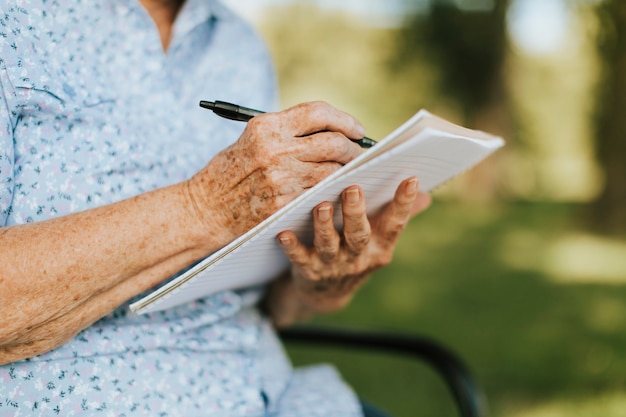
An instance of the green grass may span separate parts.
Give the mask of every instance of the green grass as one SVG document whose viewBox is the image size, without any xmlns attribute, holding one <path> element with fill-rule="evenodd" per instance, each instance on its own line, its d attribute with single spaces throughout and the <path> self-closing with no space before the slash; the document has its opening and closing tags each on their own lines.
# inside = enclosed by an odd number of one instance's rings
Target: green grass
<svg viewBox="0 0 626 417">
<path fill-rule="evenodd" d="M 571 416 L 586 409 L 587 415 L 623 416 L 626 399 L 626 272 L 626 240 L 587 235 L 578 225 L 579 206 L 551 204 L 521 204 L 497 206 L 445 203 L 435 203 L 426 213 L 412 221 L 398 246 L 392 264 L 374 275 L 347 309 L 333 315 L 316 318 L 315 324 L 391 330 L 427 335 L 445 344 L 465 359 L 485 389 L 493 416 Z M 426 366 L 404 359 L 341 351 L 290 346 L 289 350 L 296 364 L 324 361 L 335 363 L 360 395 L 399 417 L 456 415 L 450 397 L 437 377 Z M 571 265 L 590 265 L 581 276 Z"/>
</svg>

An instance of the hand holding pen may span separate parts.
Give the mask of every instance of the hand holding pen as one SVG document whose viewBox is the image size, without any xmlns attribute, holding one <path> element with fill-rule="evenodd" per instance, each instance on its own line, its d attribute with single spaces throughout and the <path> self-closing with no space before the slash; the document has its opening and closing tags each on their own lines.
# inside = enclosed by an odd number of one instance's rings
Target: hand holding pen
<svg viewBox="0 0 626 417">
<path fill-rule="evenodd" d="M 222 101 L 216 101 L 213 102 L 209 101 L 200 101 L 199 105 L 204 108 L 211 110 L 216 114 L 222 117 L 233 120 L 246 122 L 254 117 L 265 113 L 265 112 Z M 377 142 L 367 137 L 352 141 L 358 144 L 363 148 L 368 148 L 374 146 Z"/>
<path fill-rule="evenodd" d="M 237 140 L 217 153 L 206 166 L 189 180 L 187 189 L 196 211 L 207 225 L 206 235 L 213 235 L 215 230 L 223 231 L 229 241 L 246 232 L 309 189 L 354 159 L 362 155 L 362 148 L 346 138 L 361 138 L 366 134 L 363 126 L 350 115 L 322 102 L 311 102 L 297 105 L 285 110 L 256 117 L 249 114 L 245 117 L 251 119 Z M 242 117 L 235 112 L 232 117 Z"/>
</svg>

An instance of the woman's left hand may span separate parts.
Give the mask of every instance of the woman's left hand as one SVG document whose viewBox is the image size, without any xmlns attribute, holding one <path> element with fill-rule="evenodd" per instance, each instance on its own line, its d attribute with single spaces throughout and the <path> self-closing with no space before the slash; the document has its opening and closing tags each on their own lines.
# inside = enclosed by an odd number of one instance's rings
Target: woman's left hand
<svg viewBox="0 0 626 417">
<path fill-rule="evenodd" d="M 356 290 L 374 270 L 386 265 L 391 261 L 394 248 L 398 238 L 411 217 L 426 209 L 430 204 L 430 195 L 418 192 L 418 178 L 412 177 L 405 180 L 398 186 L 393 200 L 373 217 L 368 220 L 365 199 L 361 188 L 357 186 L 348 187 L 342 194 L 343 233 L 339 233 L 333 225 L 333 205 L 328 202 L 320 203 L 314 210 L 314 246 L 309 247 L 300 242 L 292 231 L 283 231 L 278 236 L 278 241 L 292 264 L 291 273 L 277 280 L 270 289 L 266 305 L 276 325 L 284 326 L 313 314 L 330 312 L 339 309 L 347 304 Z"/>
</svg>

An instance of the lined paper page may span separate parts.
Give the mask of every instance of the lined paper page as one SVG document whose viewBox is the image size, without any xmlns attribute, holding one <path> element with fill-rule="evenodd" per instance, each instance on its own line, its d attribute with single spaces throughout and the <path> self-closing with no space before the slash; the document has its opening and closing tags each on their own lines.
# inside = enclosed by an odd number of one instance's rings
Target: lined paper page
<svg viewBox="0 0 626 417">
<path fill-rule="evenodd" d="M 399 183 L 410 176 L 418 176 L 420 191 L 429 191 L 468 169 L 503 145 L 502 139 L 489 136 L 481 132 L 451 129 L 443 130 L 450 123 L 437 118 L 430 119 L 428 113 L 420 112 L 372 149 L 378 152 L 367 152 L 308 191 L 251 231 L 215 253 L 174 280 L 142 299 L 131 305 L 131 310 L 140 313 L 159 311 L 223 290 L 241 288 L 266 282 L 276 277 L 288 267 L 289 263 L 276 241 L 277 234 L 285 230 L 293 230 L 306 244 L 312 241 L 312 209 L 321 202 L 330 200 L 335 206 L 335 223 L 341 228 L 339 197 L 341 192 L 350 185 L 357 184 L 363 188 L 370 215 L 376 212 L 386 203 L 391 200 Z"/>
</svg>

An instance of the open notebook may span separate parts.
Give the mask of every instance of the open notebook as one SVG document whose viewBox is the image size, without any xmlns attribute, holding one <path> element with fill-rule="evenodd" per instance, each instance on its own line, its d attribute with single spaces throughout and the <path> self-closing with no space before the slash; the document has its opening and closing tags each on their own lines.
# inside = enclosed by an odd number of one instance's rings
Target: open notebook
<svg viewBox="0 0 626 417">
<path fill-rule="evenodd" d="M 478 131 L 467 129 L 444 120 L 422 110 L 376 145 L 304 193 L 244 235 L 209 256 L 166 284 L 131 305 L 131 310 L 138 313 L 146 313 L 163 310 L 226 289 L 235 289 L 264 283 L 277 276 L 288 267 L 288 261 L 276 241 L 277 234 L 284 230 L 292 230 L 305 242 L 312 243 L 312 209 L 321 202 L 328 201 L 335 203 L 335 223 L 340 229 L 341 225 L 339 195 L 348 185 L 359 184 L 364 192 L 369 213 L 374 213 L 393 198 L 397 186 L 404 178 L 417 175 L 420 190 L 429 191 L 473 166 L 504 144 L 503 139 Z"/>
</svg>

